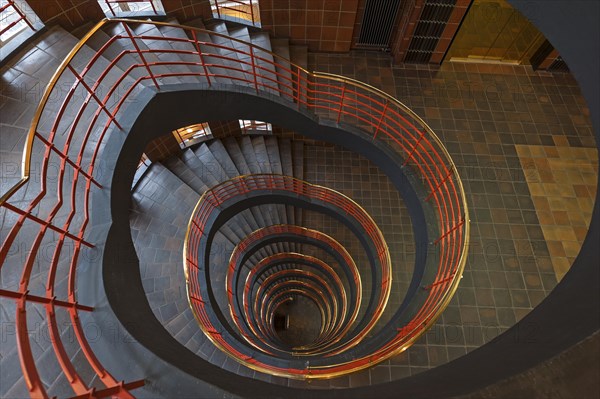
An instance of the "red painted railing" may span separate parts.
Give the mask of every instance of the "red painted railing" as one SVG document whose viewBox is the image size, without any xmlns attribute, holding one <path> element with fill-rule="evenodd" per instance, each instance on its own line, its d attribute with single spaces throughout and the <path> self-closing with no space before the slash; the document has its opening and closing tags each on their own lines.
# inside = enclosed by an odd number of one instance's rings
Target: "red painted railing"
<svg viewBox="0 0 600 399">
<path fill-rule="evenodd" d="M 356 319 L 362 302 L 362 282 L 358 268 L 350 255 L 341 244 L 329 236 L 317 231 L 290 225 L 276 225 L 261 229 L 248 236 L 235 247 L 230 258 L 228 272 L 226 278 L 226 285 L 231 317 L 239 331 L 244 331 L 236 312 L 235 302 L 235 289 L 233 282 L 238 263 L 243 256 L 246 248 L 256 242 L 270 236 L 275 237 L 284 234 L 292 234 L 302 237 L 312 238 L 335 250 L 343 259 L 353 278 L 348 284 L 353 284 L 356 296 L 352 314 L 346 319 L 345 315 L 347 304 L 343 304 L 341 313 L 345 317 L 336 320 L 337 328 L 335 332 L 337 336 L 333 337 L 322 345 L 307 348 L 311 354 L 322 352 L 344 338 L 346 334 Z M 288 254 L 284 253 L 265 258 L 263 262 L 259 262 L 250 272 L 247 277 L 242 297 L 243 301 L 243 315 L 245 320 L 251 321 L 250 308 L 248 297 L 252 288 L 249 284 L 251 277 L 262 270 L 262 264 L 266 265 L 270 262 L 285 257 L 292 257 L 298 255 L 297 259 L 301 259 L 303 255 L 298 254 Z M 339 276 L 327 265 L 315 258 L 324 271 L 328 271 L 330 278 L 340 286 L 345 297 L 345 292 Z M 260 345 L 249 336 L 243 335 L 250 344 L 261 350 Z M 252 306 L 255 316 L 258 311 L 258 297 L 261 288 L 255 296 L 256 300 Z M 256 337 L 257 332 L 253 327 L 253 322 L 248 322 L 249 327 Z M 387 289 L 389 285 L 385 284 L 381 289 Z M 374 318 L 378 319 L 380 315 L 374 313 Z M 340 352 L 346 348 L 342 347 L 336 351 Z M 353 342 L 348 342 L 347 347 L 351 346 Z M 268 345 L 265 341 L 261 339 L 261 343 Z"/>
<path fill-rule="evenodd" d="M 123 4 L 128 4 L 126 5 L 135 4 L 146 5 L 147 8 L 151 9 L 153 14 L 158 15 L 158 11 L 154 3 L 154 1 L 150 0 L 103 0 L 107 6 L 113 17 L 115 17 L 124 12 L 125 11 L 119 10 L 115 11 L 114 7 L 119 7 Z M 135 12 L 140 10 L 129 10 Z"/>
<path fill-rule="evenodd" d="M 233 17 L 237 20 L 246 21 L 251 24 L 256 26 L 260 26 L 259 0 L 211 0 L 211 8 L 215 17 L 221 19 L 229 17 Z"/>
<path fill-rule="evenodd" d="M 429 202 L 436 210 L 440 235 L 435 241 L 439 254 L 437 277 L 428 290 L 429 298 L 412 324 L 405 326 L 388 348 L 375 356 L 329 372 L 343 372 L 368 366 L 374 360 L 383 358 L 404 349 L 430 325 L 446 306 L 457 286 L 465 261 L 469 227 L 469 220 L 463 189 L 454 164 L 438 138 L 422 120 L 394 98 L 368 85 L 336 75 L 309 72 L 266 50 L 248 43 L 231 47 L 215 44 L 207 38 L 221 35 L 199 29 L 163 23 L 115 19 L 102 21 L 87 34 L 62 63 L 49 83 L 32 121 L 24 151 L 22 179 L 0 196 L 0 211 L 3 222 L 2 246 L 0 250 L 0 273 L 21 273 L 20 281 L 13 285 L 0 287 L 3 298 L 16 304 L 15 319 L 17 344 L 21 366 L 31 397 L 48 397 L 47 386 L 42 382 L 28 335 L 27 306 L 46 306 L 45 322 L 51 334 L 55 334 L 55 315 L 57 310 L 66 309 L 84 358 L 106 388 L 95 391 L 95 395 L 131 396 L 128 392 L 143 382 L 123 384 L 109 374 L 94 355 L 82 329 L 77 312 L 90 309 L 77 307 L 76 271 L 84 248 L 93 248 L 94 244 L 86 239 L 90 215 L 90 191 L 103 189 L 99 176 L 97 160 L 102 157 L 103 145 L 109 134 L 123 134 L 119 120 L 124 106 L 133 99 L 142 85 L 152 85 L 159 91 L 163 84 L 177 83 L 179 77 L 199 77 L 210 86 L 219 80 L 251 88 L 257 93 L 275 93 L 300 109 L 314 113 L 321 118 L 359 127 L 397 151 L 405 160 L 406 170 L 413 170 L 430 193 Z M 76 376 L 77 370 L 66 354 L 59 338 L 50 343 L 60 366 L 76 395 L 89 395 L 93 389 Z M 138 35 L 129 27 L 143 25 L 180 27 L 186 32 L 187 38 L 159 35 Z M 100 29 L 121 27 L 120 33 L 113 33 L 91 57 L 80 51 Z M 35 263 L 35 273 L 44 272 L 47 276 L 45 292 L 32 294 L 30 284 Z M 162 54 L 186 56 L 186 61 L 148 60 Z M 67 291 L 57 296 L 54 282 L 67 279 Z M 186 66 L 187 72 L 173 71 L 157 72 L 155 67 Z M 116 57 L 110 57 L 108 49 L 123 46 Z M 152 41 L 152 47 L 142 49 L 138 44 L 141 40 Z M 60 259 L 69 259 L 67 270 L 58 268 Z M 33 157 L 41 164 L 34 171 L 30 166 Z M 310 377 L 326 374 L 310 369 Z M 15 251 L 25 255 L 22 260 L 15 260 Z M 50 175 L 49 168 L 58 169 L 57 176 Z M 190 259 L 197 259 L 197 254 L 190 254 Z"/>
<path fill-rule="evenodd" d="M 255 288 L 251 285 L 252 277 L 260 274 L 274 263 L 284 259 L 294 259 L 301 264 L 306 260 L 317 266 L 318 270 L 326 275 L 330 281 L 334 284 L 341 297 L 341 308 L 340 310 L 341 318 L 337 320 L 338 327 L 335 331 L 338 337 L 332 337 L 332 344 L 338 342 L 346 333 L 340 330 L 344 324 L 352 324 L 356 319 L 362 298 L 362 284 L 358 270 L 353 261 L 348 265 L 354 277 L 353 281 L 347 283 L 355 283 L 356 296 L 354 304 L 350 305 L 342 281 L 335 271 L 328 264 L 317 258 L 295 253 L 278 253 L 265 258 L 256 264 L 250 271 L 246 277 L 242 297 L 242 307 L 243 315 L 249 328 L 254 335 L 258 334 L 256 327 L 250 314 L 250 297 Z M 255 313 L 260 299 L 259 292 L 253 295 L 255 299 L 252 304 Z M 242 334 L 247 341 L 255 346 L 255 342 L 245 334 Z M 232 289 L 230 283 L 231 279 L 228 277 L 226 284 L 228 291 Z M 346 252 L 340 244 L 337 248 L 340 253 Z M 235 307 L 234 303 L 229 302 L 230 308 L 234 311 Z M 347 313 L 349 307 L 353 308 L 352 314 L 347 315 Z M 305 348 L 312 351 L 314 345 Z M 232 316 L 235 321 L 238 317 Z M 262 283 L 258 288 L 262 288 Z M 242 329 L 238 324 L 238 329 Z"/>
<path fill-rule="evenodd" d="M 373 246 L 378 257 L 381 277 L 379 291 L 375 307 L 363 329 L 340 346 L 327 351 L 329 356 L 342 352 L 358 344 L 371 330 L 376 324 L 384 311 L 391 291 L 391 263 L 388 249 L 382 234 L 370 216 L 356 203 L 342 194 L 328 188 L 311 184 L 292 177 L 271 174 L 240 176 L 220 184 L 205 192 L 196 207 L 189 224 L 184 249 L 188 291 L 190 302 L 202 329 L 216 344 L 232 356 L 238 359 L 249 355 L 240 352 L 232 346 L 215 326 L 205 308 L 206 298 L 197 279 L 203 277 L 198 274 L 205 266 L 198 264 L 198 249 L 205 232 L 206 223 L 214 212 L 218 212 L 219 207 L 229 200 L 256 191 L 284 191 L 329 204 L 359 223 Z M 270 235 L 292 233 L 319 240 L 336 249 L 342 254 L 347 265 L 354 265 L 352 258 L 336 241 L 320 232 L 295 226 L 277 225 L 258 230 L 237 245 L 232 254 L 228 270 L 226 284 L 232 319 L 240 331 L 245 331 L 232 308 L 234 297 L 233 277 L 236 265 L 245 252 L 246 248 L 254 242 Z M 267 364 L 263 364 L 253 359 L 252 366 L 266 371 L 294 377 L 305 374 L 306 369 L 297 370 L 277 368 Z M 241 334 L 256 348 L 262 350 L 262 346 L 247 335 Z M 343 338 L 352 325 L 348 323 L 339 337 Z M 340 340 L 331 340 L 325 347 L 330 346 Z M 361 285 L 356 280 L 354 285 Z M 264 318 L 264 313 L 257 317 Z M 357 317 L 354 313 L 352 321 Z"/>
<path fill-rule="evenodd" d="M 29 21 L 24 12 L 15 4 L 13 0 L 5 0 L 6 4 L 0 7 L 0 19 L 3 21 L 3 26 L 0 30 L 0 37 L 21 22 L 24 22 L 30 29 L 34 31 L 36 30 L 31 21 Z M 12 13 L 16 14 L 16 18 L 13 18 L 12 21 L 8 21 L 7 18 L 8 14 L 12 14 Z M 4 23 L 8 22 L 6 25 Z"/>
</svg>

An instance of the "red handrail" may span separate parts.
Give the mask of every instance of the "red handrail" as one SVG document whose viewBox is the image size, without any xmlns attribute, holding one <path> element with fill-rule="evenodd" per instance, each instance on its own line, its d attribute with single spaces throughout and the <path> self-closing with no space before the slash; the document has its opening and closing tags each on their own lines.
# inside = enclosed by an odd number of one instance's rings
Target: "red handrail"
<svg viewBox="0 0 600 399">
<path fill-rule="evenodd" d="M 343 338 L 356 319 L 362 300 L 362 284 L 357 266 L 352 258 L 342 245 L 330 237 L 320 232 L 290 225 L 275 225 L 258 230 L 244 239 L 234 249 L 230 259 L 226 282 L 230 313 L 239 331 L 244 331 L 235 315 L 233 276 L 236 270 L 236 265 L 244 254 L 246 248 L 256 242 L 269 236 L 277 236 L 283 234 L 292 234 L 300 236 L 313 238 L 334 249 L 344 260 L 354 278 L 347 283 L 354 283 L 357 294 L 353 311 L 345 324 L 346 328 L 340 331 L 346 317 L 339 320 L 338 337 L 330 341 L 325 347 L 320 347 L 321 352 L 328 347 L 333 345 Z M 257 273 L 262 269 L 262 265 L 286 257 L 301 259 L 302 255 L 285 253 L 271 256 L 258 263 L 247 276 L 246 282 L 242 298 L 243 299 L 245 320 L 251 320 L 247 298 L 250 291 L 249 280 L 251 276 Z M 334 281 L 341 283 L 338 276 L 330 267 L 319 260 L 313 258 L 323 269 L 328 271 Z M 244 335 L 247 341 L 252 345 L 257 346 L 254 340 Z M 342 311 L 344 315 L 347 305 L 343 304 Z M 250 330 L 256 333 L 251 323 L 249 325 Z M 255 314 L 257 305 L 255 301 L 254 306 Z"/>
<path fill-rule="evenodd" d="M 133 3 L 145 3 L 150 5 L 154 14 L 158 16 L 158 11 L 153 1 L 154 0 L 104 0 L 104 1 L 107 5 L 113 17 L 116 17 L 117 15 L 112 6 L 112 4 Z"/>
<path fill-rule="evenodd" d="M 114 19 L 102 21 L 87 34 L 60 66 L 45 92 L 32 122 L 25 149 L 22 180 L 0 196 L 0 209 L 16 217 L 7 219 L 7 232 L 0 249 L 0 273 L 8 260 L 9 252 L 16 242 L 26 245 L 27 257 L 23 263 L 20 284 L 14 287 L 0 287 L 2 296 L 17 303 L 16 322 L 18 351 L 24 375 L 32 396 L 47 397 L 46 389 L 36 367 L 27 333 L 26 304 L 45 307 L 50 334 L 55 334 L 54 313 L 65 303 L 77 303 L 76 272 L 83 247 L 94 247 L 86 238 L 91 213 L 89 197 L 91 190 L 102 190 L 96 167 L 107 135 L 124 133 L 119 128 L 120 111 L 142 85 L 152 84 L 160 91 L 163 81 L 184 76 L 205 78 L 209 84 L 220 78 L 263 92 L 275 93 L 299 108 L 335 122 L 359 126 L 397 151 L 405 161 L 405 169 L 414 171 L 428 190 L 429 202 L 437 213 L 439 237 L 434 240 L 439 252 L 436 278 L 428 286 L 428 299 L 411 323 L 401 329 L 394 341 L 373 356 L 382 359 L 404 349 L 432 323 L 451 298 L 464 268 L 469 228 L 468 212 L 461 183 L 455 167 L 440 141 L 423 121 L 395 99 L 367 85 L 334 75 L 311 73 L 257 46 L 243 42 L 243 46 L 228 46 L 198 39 L 197 35 L 222 36 L 205 30 L 163 23 Z M 86 340 L 77 314 L 85 309 L 75 306 L 67 310 L 79 344 L 86 359 L 105 386 L 105 391 L 125 398 L 138 383 L 119 384 L 99 363 Z M 40 295 L 28 293 L 32 266 L 49 231 L 57 234 L 51 260 L 41 263 L 48 274 L 45 303 L 38 302 Z M 80 50 L 101 27 L 126 24 L 123 34 L 113 34 L 92 57 L 81 60 Z M 189 38 L 135 34 L 129 27 L 143 24 L 179 27 L 187 32 Z M 84 389 L 65 357 L 59 338 L 51 344 L 65 374 L 75 377 L 70 382 L 76 395 Z M 196 57 L 196 61 L 148 61 L 149 55 L 174 54 Z M 187 255 L 191 285 L 198 276 L 197 253 L 193 249 Z M 375 358 L 371 357 L 326 372 L 340 373 L 368 366 Z M 54 283 L 66 277 L 68 281 L 68 298 L 54 299 Z M 34 149 L 41 162 L 38 181 L 29 180 L 31 161 Z M 189 71 L 153 73 L 152 67 L 184 65 Z M 58 275 L 58 260 L 70 255 L 71 261 L 66 275 Z M 49 166 L 57 158 L 60 166 L 56 181 L 49 178 Z M 126 42 L 134 47 L 126 47 L 115 57 L 109 57 L 108 50 Z M 153 41 L 164 45 L 143 49 L 136 47 L 137 41 Z M 327 373 L 314 369 L 298 373 L 310 379 Z M 191 297 L 192 305 L 201 318 L 202 298 Z M 182 50 L 168 47 L 173 42 L 189 46 Z M 210 326 L 214 340 L 220 340 L 218 331 Z M 37 226 L 37 232 L 32 235 L 24 227 Z M 190 239 L 192 248 L 200 238 L 195 236 Z M 82 104 L 78 94 L 83 91 L 86 99 Z M 100 76 L 93 76 L 91 71 L 100 68 Z M 199 227 L 205 223 L 201 216 L 197 221 Z M 50 98 L 58 107 L 48 107 Z M 229 76 L 231 71 L 239 72 L 238 76 Z M 210 199 L 217 205 L 219 198 Z M 108 65 L 99 62 L 107 59 Z"/>
<path fill-rule="evenodd" d="M 230 13 L 235 18 L 248 22 L 256 26 L 260 26 L 260 14 L 255 12 L 255 6 L 258 10 L 259 3 L 258 0 L 211 0 L 211 7 L 213 10 L 213 15 L 220 19 L 224 17 L 231 16 Z M 247 7 L 250 10 L 246 10 Z"/>
<path fill-rule="evenodd" d="M 20 22 L 23 21 L 31 30 L 35 31 L 36 29 L 26 16 L 14 2 L 13 0 L 6 0 L 7 4 L 0 8 L 0 15 L 3 18 L 2 14 L 11 7 L 19 17 L 13 21 L 0 30 L 0 36 L 7 32 Z"/>
</svg>

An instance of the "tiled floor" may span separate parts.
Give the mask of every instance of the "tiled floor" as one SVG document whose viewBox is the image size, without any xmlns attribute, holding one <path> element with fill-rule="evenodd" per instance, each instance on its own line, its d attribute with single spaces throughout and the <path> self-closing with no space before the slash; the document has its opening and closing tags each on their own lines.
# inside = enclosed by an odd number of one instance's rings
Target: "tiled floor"
<svg viewBox="0 0 600 399">
<path fill-rule="evenodd" d="M 535 146 L 519 145 L 515 146 L 520 160 L 544 237 L 547 243 L 557 280 L 560 281 L 578 254 L 589 227 L 597 185 L 598 153 L 594 148 L 575 148 L 559 145 L 564 137 L 557 137 L 557 146 Z"/>
<path fill-rule="evenodd" d="M 471 246 L 465 272 L 457 294 L 438 322 L 410 349 L 377 367 L 351 375 L 348 379 L 339 382 L 339 386 L 356 386 L 409 376 L 455 359 L 491 340 L 514 324 L 545 298 L 568 269 L 587 230 L 597 177 L 597 154 L 588 111 L 575 79 L 570 75 L 533 72 L 529 67 L 474 64 L 448 63 L 441 66 L 409 65 L 391 68 L 389 56 L 383 54 L 356 52 L 346 55 L 310 54 L 309 67 L 313 70 L 340 74 L 369 83 L 393 95 L 423 117 L 443 141 L 457 165 L 465 186 L 471 217 Z M 564 170 L 571 170 L 572 179 L 564 185 Z M 532 181 L 539 176 L 544 179 L 552 177 L 555 181 Z M 550 220 L 548 211 L 554 211 Z"/>
<path fill-rule="evenodd" d="M 573 78 L 568 75 L 554 75 L 535 73 L 524 67 L 465 64 L 446 64 L 441 67 L 419 66 L 390 67 L 390 59 L 384 54 L 353 53 L 349 55 L 310 55 L 311 69 L 327 72 L 340 73 L 372 84 L 394 95 L 425 119 L 442 139 L 457 165 L 465 186 L 471 217 L 471 243 L 467 265 L 457 294 L 436 324 L 407 351 L 373 368 L 332 380 L 307 382 L 281 379 L 249 371 L 251 376 L 276 383 L 300 387 L 350 387 L 374 384 L 410 376 L 455 359 L 484 344 L 512 326 L 547 296 L 568 269 L 587 230 L 597 175 L 597 157 L 587 110 Z M 409 281 L 413 247 L 410 221 L 401 200 L 388 179 L 367 160 L 342 148 L 306 140 L 304 161 L 306 180 L 333 188 L 353 198 L 371 214 L 388 240 L 395 269 L 394 293 L 403 292 L 402 282 Z M 307 213 L 304 225 L 325 224 L 324 229 L 341 232 L 340 226 Z M 357 245 L 349 239 L 349 248 Z"/>
</svg>

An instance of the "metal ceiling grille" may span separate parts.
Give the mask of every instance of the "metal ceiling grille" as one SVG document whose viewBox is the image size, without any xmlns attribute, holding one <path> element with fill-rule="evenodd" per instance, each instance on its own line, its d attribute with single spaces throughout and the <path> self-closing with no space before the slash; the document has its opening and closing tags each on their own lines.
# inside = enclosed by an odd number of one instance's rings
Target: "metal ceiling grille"
<svg viewBox="0 0 600 399">
<path fill-rule="evenodd" d="M 532 67 L 535 70 L 539 69 L 540 66 L 544 61 L 550 54 L 554 49 L 548 40 L 545 40 L 544 42 L 534 54 L 530 60 Z"/>
<path fill-rule="evenodd" d="M 569 70 L 568 66 L 561 56 L 558 56 L 552 63 L 548 68 L 547 70 L 553 72 L 569 72 Z"/>
<path fill-rule="evenodd" d="M 412 38 L 404 62 L 428 63 L 439 41 L 456 4 L 456 0 L 427 0 L 425 4 Z"/>
<path fill-rule="evenodd" d="M 389 50 L 390 46 L 391 38 L 397 15 L 401 4 L 401 0 L 366 0 L 365 9 L 361 25 L 361 29 L 358 41 L 355 46 L 370 49 Z"/>
</svg>

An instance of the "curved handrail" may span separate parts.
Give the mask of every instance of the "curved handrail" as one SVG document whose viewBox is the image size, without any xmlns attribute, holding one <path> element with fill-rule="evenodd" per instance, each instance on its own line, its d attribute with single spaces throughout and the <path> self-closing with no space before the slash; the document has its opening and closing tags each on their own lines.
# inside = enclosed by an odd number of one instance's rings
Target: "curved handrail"
<svg viewBox="0 0 600 399">
<path fill-rule="evenodd" d="M 351 256 L 342 245 L 330 236 L 318 231 L 297 226 L 289 225 L 274 225 L 266 227 L 260 228 L 249 235 L 234 248 L 230 257 L 228 272 L 226 276 L 226 285 L 232 318 L 239 330 L 243 329 L 239 322 L 233 315 L 236 310 L 235 302 L 233 296 L 233 292 L 235 288 L 234 277 L 238 265 L 243 254 L 252 243 L 270 236 L 276 236 L 284 234 L 289 234 L 313 238 L 336 251 L 345 262 L 345 266 L 350 269 L 348 275 L 352 275 L 353 279 L 348 281 L 348 284 L 353 283 L 357 286 L 355 288 L 356 296 L 353 307 L 353 311 L 346 323 L 344 328 L 337 338 L 328 343 L 327 346 L 331 346 L 341 340 L 357 318 L 359 309 L 362 302 L 362 281 L 358 269 Z M 316 354 L 322 352 L 324 348 L 319 349 L 306 354 Z M 248 275 L 248 279 L 252 274 L 256 273 L 256 269 L 252 269 Z M 246 320 L 248 320 L 247 309 L 243 309 Z M 245 292 L 242 299 L 246 300 L 246 294 Z M 250 330 L 253 330 L 251 324 L 249 324 Z M 257 302 L 253 303 L 255 309 Z M 261 262 L 255 266 L 258 268 Z M 245 289 L 250 290 L 247 285 Z M 325 264 L 324 268 L 329 268 Z M 248 340 L 248 337 L 243 337 Z"/>
<path fill-rule="evenodd" d="M 94 177 L 94 168 L 104 139 L 111 124 L 120 127 L 116 116 L 138 86 L 148 82 L 160 90 L 159 80 L 187 76 L 204 77 L 209 83 L 220 78 L 230 78 L 232 83 L 254 88 L 258 94 L 262 91 L 274 93 L 304 109 L 341 123 L 357 124 L 373 134 L 373 139 L 382 140 L 398 151 L 405 161 L 405 166 L 415 169 L 429 193 L 427 201 L 432 200 L 438 216 L 440 237 L 433 243 L 441 248 L 437 278 L 427 287 L 429 295 L 425 310 L 418 315 L 419 324 L 405 326 L 403 333 L 410 331 L 424 332 L 423 326 L 431 325 L 447 305 L 456 289 L 466 261 L 469 238 L 469 216 L 464 190 L 457 168 L 439 138 L 421 118 L 395 98 L 369 85 L 336 75 L 308 71 L 263 48 L 218 33 L 177 24 L 123 19 L 104 19 L 92 28 L 68 54 L 50 80 L 36 110 L 25 141 L 20 180 L 0 196 L 0 207 L 18 215 L 18 220 L 13 226 L 0 249 L 0 267 L 4 264 L 10 248 L 24 223 L 30 222 L 40 226 L 39 234 L 32 239 L 30 255 L 23 270 L 22 286 L 17 291 L 1 288 L 0 295 L 18 300 L 20 310 L 24 309 L 26 301 L 50 304 L 48 310 L 60 305 L 68 308 L 78 341 L 94 370 L 109 388 L 117 382 L 101 366 L 86 342 L 77 315 L 79 308 L 76 302 L 75 272 L 82 246 L 93 247 L 84 237 L 89 219 L 89 197 L 92 185 L 103 188 Z M 61 301 L 51 296 L 54 278 L 49 280 L 47 297 L 31 295 L 27 288 L 31 267 L 44 236 L 50 230 L 60 235 L 49 269 L 54 271 L 66 239 L 74 242 L 69 277 L 68 301 Z M 105 69 L 99 81 L 128 56 L 137 55 L 141 61 L 130 64 L 116 82 L 110 83 L 108 94 L 102 98 L 95 90 L 100 83 L 88 87 L 84 77 L 109 48 L 120 39 L 129 40 L 137 49 L 122 51 Z M 127 35 L 114 35 L 91 58 L 83 71 L 79 72 L 71 63 L 82 49 L 98 31 L 109 24 L 123 24 Z M 8 202 L 30 182 L 33 149 L 37 144 L 45 149 L 41 174 L 41 192 L 23 208 Z M 21 362 L 29 387 L 42 396 L 45 392 L 37 374 L 26 334 L 26 320 L 17 313 Z M 74 82 L 58 111 L 50 136 L 45 136 L 37 130 L 59 81 L 63 76 Z M 56 131 L 69 106 L 74 106 L 73 93 L 80 88 L 86 89 L 87 99 L 70 129 L 63 153 L 55 144 Z M 52 156 L 59 157 L 62 169 L 56 190 L 57 203 L 47 217 L 33 211 L 50 194 L 47 178 L 48 159 Z M 127 26 L 141 24 L 182 28 L 193 38 L 156 37 L 133 34 Z M 196 51 L 155 49 L 143 50 L 137 48 L 136 41 L 146 38 L 188 44 Z M 144 56 L 161 52 L 198 56 L 198 62 L 147 62 Z M 197 34 L 223 37 L 242 45 L 247 51 L 198 40 Z M 97 104 L 95 114 L 83 135 L 74 128 L 82 126 L 81 116 L 88 106 Z M 110 111 L 106 102 L 127 79 L 134 82 Z M 178 64 L 188 67 L 191 72 L 154 73 L 151 68 Z M 64 372 L 73 376 L 69 362 L 58 344 L 54 348 Z M 68 150 L 73 137 L 84 140 L 76 158 L 69 155 Z M 71 226 L 79 201 L 84 218 L 78 227 Z M 75 173 L 70 185 L 63 186 L 65 166 L 71 167 Z M 75 196 L 79 178 L 86 183 L 82 201 Z M 95 143 L 89 140 L 93 129 L 99 125 L 101 132 Z M 216 60 L 235 61 L 239 67 L 211 63 Z M 58 212 L 65 205 L 71 205 L 71 211 L 66 218 Z M 231 77 L 218 71 L 229 69 L 244 77 Z M 137 383 L 120 384 L 123 395 Z M 108 114 L 108 119 L 103 128 L 98 116 Z M 235 53 L 236 59 L 220 54 L 219 50 Z M 91 155 L 88 168 L 83 167 L 83 158 Z M 72 383 L 77 392 L 82 392 L 86 387 Z M 208 46 L 213 51 L 203 54 L 201 46 Z M 59 216 L 65 220 L 63 224 L 57 222 Z M 281 74 L 278 70 L 284 70 L 290 75 Z M 142 71 L 139 77 L 132 71 Z"/>
<path fill-rule="evenodd" d="M 379 264 L 381 281 L 377 282 L 380 292 L 374 307 L 372 317 L 359 332 L 342 345 L 331 350 L 330 354 L 336 354 L 355 346 L 369 333 L 379 319 L 387 304 L 391 288 L 391 266 L 389 250 L 381 232 L 369 214 L 352 199 L 331 189 L 288 176 L 268 174 L 238 176 L 221 183 L 203 194 L 196 205 L 189 220 L 183 250 L 183 264 L 187 285 L 189 302 L 206 336 L 222 348 L 231 348 L 230 344 L 224 342 L 222 333 L 214 329 L 214 325 L 207 313 L 204 304 L 208 299 L 197 279 L 199 271 L 207 267 L 200 263 L 199 249 L 202 245 L 203 236 L 207 233 L 205 224 L 224 202 L 253 191 L 286 191 L 320 201 L 335 207 L 358 222 L 374 247 Z M 296 226 L 280 226 L 276 225 L 259 229 L 246 240 L 241 242 L 232 254 L 228 270 L 226 286 L 230 305 L 233 301 L 232 277 L 234 270 L 231 265 L 235 263 L 249 243 L 273 232 L 282 233 L 289 232 L 302 233 L 320 240 L 330 238 L 319 232 Z M 245 364 L 251 367 L 262 367 L 255 362 Z M 242 331 L 238 320 L 232 315 L 232 319 Z M 231 354 L 242 354 L 235 350 L 225 350 Z M 350 254 L 345 253 L 347 262 L 351 262 Z M 238 361 L 243 360 L 243 356 L 232 356 Z M 350 328 L 352 324 L 348 324 L 344 331 Z M 334 245 L 335 241 L 330 241 L 328 245 Z M 293 379 L 297 376 L 293 374 L 289 374 Z M 215 337 L 217 331 L 219 338 Z"/>
</svg>

